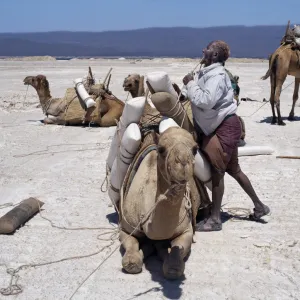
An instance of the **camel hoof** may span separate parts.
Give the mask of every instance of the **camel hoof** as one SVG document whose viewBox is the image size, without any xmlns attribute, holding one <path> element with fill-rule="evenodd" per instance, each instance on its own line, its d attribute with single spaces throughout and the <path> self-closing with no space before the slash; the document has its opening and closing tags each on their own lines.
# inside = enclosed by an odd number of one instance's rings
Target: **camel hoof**
<svg viewBox="0 0 300 300">
<path fill-rule="evenodd" d="M 174 280 L 178 279 L 183 275 L 185 267 L 185 264 L 183 260 L 181 259 L 171 263 L 169 259 L 166 259 L 163 265 L 163 271 L 164 277 L 170 280 Z"/>
<path fill-rule="evenodd" d="M 282 121 L 277 123 L 279 124 L 277 125 L 281 126 L 285 126 L 287 124 Z"/>
<path fill-rule="evenodd" d="M 273 117 L 271 123 L 273 125 L 277 123 L 277 118 L 275 117 Z"/>
<path fill-rule="evenodd" d="M 123 268 L 127 273 L 132 274 L 136 274 L 141 272 L 142 271 L 143 261 L 141 256 L 140 253 L 128 254 L 125 253 L 125 254 L 122 260 L 122 264 Z"/>
<path fill-rule="evenodd" d="M 288 120 L 290 121 L 294 121 L 295 119 L 296 118 L 292 115 L 289 115 Z"/>
</svg>

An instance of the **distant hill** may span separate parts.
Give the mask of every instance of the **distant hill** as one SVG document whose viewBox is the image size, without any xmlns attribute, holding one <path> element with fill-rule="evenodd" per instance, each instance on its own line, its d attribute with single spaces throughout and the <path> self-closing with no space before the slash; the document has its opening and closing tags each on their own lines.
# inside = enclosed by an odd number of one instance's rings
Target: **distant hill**
<svg viewBox="0 0 300 300">
<path fill-rule="evenodd" d="M 231 50 L 231 56 L 238 58 L 267 58 L 279 45 L 281 39 L 285 32 L 286 25 L 280 26 L 230 26 L 203 28 L 177 27 L 167 28 L 150 28 L 134 30 L 97 32 L 73 32 L 65 31 L 34 33 L 0 33 L 0 56 L 41 56 L 45 55 L 54 56 L 73 56 L 78 57 L 85 56 L 89 57 L 104 56 L 121 56 L 126 57 L 130 56 L 135 57 L 139 56 L 156 57 L 188 57 L 192 58 L 201 56 L 203 47 L 213 40 L 217 39 L 221 39 L 229 43 Z"/>
</svg>

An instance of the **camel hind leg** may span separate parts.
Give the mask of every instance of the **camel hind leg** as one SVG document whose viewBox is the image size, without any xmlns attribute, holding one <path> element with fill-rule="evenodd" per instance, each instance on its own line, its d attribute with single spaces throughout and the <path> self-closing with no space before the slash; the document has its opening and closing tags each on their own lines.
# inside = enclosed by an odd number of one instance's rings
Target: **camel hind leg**
<svg viewBox="0 0 300 300">
<path fill-rule="evenodd" d="M 295 105 L 298 99 L 299 90 L 300 82 L 300 78 L 295 78 L 295 83 L 293 97 L 293 103 L 291 111 L 288 118 L 291 122 L 292 121 L 295 119 L 294 116 L 294 111 Z"/>
<path fill-rule="evenodd" d="M 138 240 L 134 237 L 121 230 L 120 232 L 119 239 L 121 243 L 125 250 L 125 253 L 122 259 L 122 265 L 125 271 L 131 274 L 136 274 L 141 272 L 142 271 L 143 261 L 143 255 L 142 251 L 139 250 L 139 244 Z"/>
<path fill-rule="evenodd" d="M 283 84 L 286 78 L 286 74 L 285 77 L 279 80 L 278 79 L 276 83 L 275 96 L 275 103 L 277 112 L 278 120 L 278 125 L 285 126 L 283 125 L 287 125 L 283 122 L 281 115 L 280 108 L 280 96 L 282 89 Z"/>
<path fill-rule="evenodd" d="M 271 124 L 276 124 L 277 122 L 277 118 L 275 112 L 275 95 L 276 85 L 275 74 L 272 73 L 270 77 L 271 89 L 270 97 L 269 101 L 271 105 L 272 113 L 272 119 Z"/>
<path fill-rule="evenodd" d="M 193 230 L 192 225 L 190 222 L 188 229 L 182 234 L 171 241 L 171 250 L 169 254 L 165 257 L 163 265 L 163 270 L 164 276 L 168 279 L 174 280 L 179 278 L 184 274 L 185 264 L 184 259 L 189 253 L 191 248 L 193 237 Z"/>
</svg>

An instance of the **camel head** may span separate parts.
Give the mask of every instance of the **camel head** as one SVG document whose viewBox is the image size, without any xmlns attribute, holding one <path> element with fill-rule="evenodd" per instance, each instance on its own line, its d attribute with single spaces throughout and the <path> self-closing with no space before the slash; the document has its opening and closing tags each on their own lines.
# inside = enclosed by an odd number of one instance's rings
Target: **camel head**
<svg viewBox="0 0 300 300">
<path fill-rule="evenodd" d="M 27 76 L 23 81 L 25 86 L 26 85 L 30 85 L 37 90 L 37 92 L 45 92 L 50 94 L 49 87 L 49 83 L 48 81 L 44 75 L 39 75 L 35 76 Z"/>
<path fill-rule="evenodd" d="M 139 74 L 129 74 L 124 80 L 123 85 L 124 91 L 129 91 L 129 92 L 137 95 L 138 94 L 140 79 L 141 78 Z"/>
<path fill-rule="evenodd" d="M 185 185 L 193 177 L 194 173 L 194 168 L 195 156 L 197 152 L 198 146 L 193 137 L 188 131 L 179 127 L 171 127 L 166 130 L 160 137 L 157 142 L 157 147 L 158 159 L 157 157 L 158 168 L 160 172 L 168 183 L 172 185 Z"/>
</svg>

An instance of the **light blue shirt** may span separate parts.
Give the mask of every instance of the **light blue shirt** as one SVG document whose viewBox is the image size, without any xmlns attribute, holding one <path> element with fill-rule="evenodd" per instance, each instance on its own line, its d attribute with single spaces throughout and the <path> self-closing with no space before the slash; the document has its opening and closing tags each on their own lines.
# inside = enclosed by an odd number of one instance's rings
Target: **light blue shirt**
<svg viewBox="0 0 300 300">
<path fill-rule="evenodd" d="M 202 69 L 195 75 L 194 80 L 190 81 L 182 90 L 182 94 L 190 100 L 194 119 L 202 130 L 205 135 L 211 134 L 222 122 L 227 115 L 234 114 L 238 108 L 234 98 L 234 94 L 230 79 L 224 67 L 221 63 L 216 63 Z"/>
</svg>

